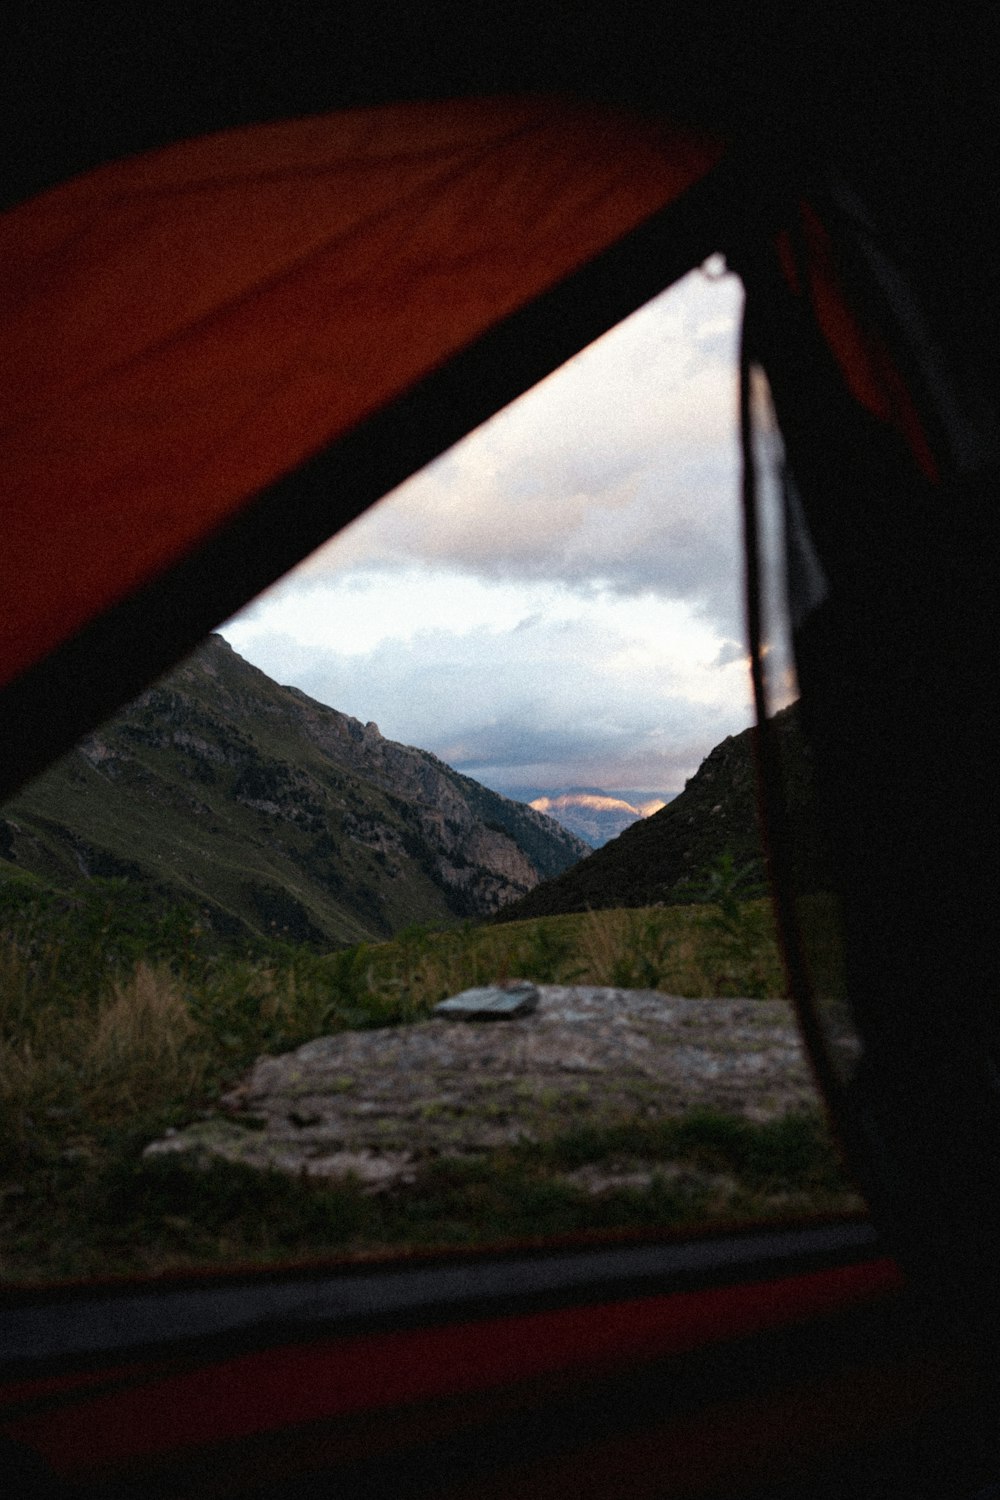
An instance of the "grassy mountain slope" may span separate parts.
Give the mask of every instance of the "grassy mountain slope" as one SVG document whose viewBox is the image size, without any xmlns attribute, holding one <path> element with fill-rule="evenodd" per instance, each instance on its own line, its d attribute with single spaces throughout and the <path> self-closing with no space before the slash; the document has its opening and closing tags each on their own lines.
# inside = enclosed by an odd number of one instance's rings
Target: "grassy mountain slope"
<svg viewBox="0 0 1000 1500">
<path fill-rule="evenodd" d="M 617 907 L 640 907 L 679 899 L 683 887 L 728 851 L 737 867 L 758 866 L 763 874 L 763 857 L 757 815 L 757 781 L 751 728 L 716 745 L 682 793 L 655 814 L 626 828 L 618 837 L 590 855 L 587 860 L 538 887 L 498 915 L 501 921 Z M 796 856 L 800 889 L 815 883 L 820 857 L 808 816 L 810 776 L 806 751 L 793 706 L 776 715 L 772 722 L 784 774 L 788 804 L 797 832 Z"/>
<path fill-rule="evenodd" d="M 124 878 L 146 891 L 153 906 L 190 905 L 220 934 L 258 933 L 323 944 L 385 938 L 409 924 L 487 915 L 584 856 L 588 849 L 550 819 L 479 786 L 430 755 L 383 739 L 374 723 L 366 725 L 273 682 L 214 635 L 183 666 L 147 692 L 7 805 L 0 817 L 0 874 L 29 873 L 64 889 L 93 876 Z"/>
</svg>

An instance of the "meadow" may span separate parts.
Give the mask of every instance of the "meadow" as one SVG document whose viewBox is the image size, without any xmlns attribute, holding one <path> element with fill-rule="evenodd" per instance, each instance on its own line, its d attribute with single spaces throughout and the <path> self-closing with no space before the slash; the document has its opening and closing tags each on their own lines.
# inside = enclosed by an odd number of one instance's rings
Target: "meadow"
<svg viewBox="0 0 1000 1500">
<path fill-rule="evenodd" d="M 222 1163 L 201 1171 L 174 1159 L 142 1160 L 142 1147 L 166 1129 L 211 1115 L 216 1099 L 261 1054 L 285 1051 L 316 1036 L 349 1028 L 394 1026 L 424 1018 L 438 1001 L 472 985 L 510 978 L 663 990 L 688 997 L 780 997 L 785 985 L 768 903 L 736 898 L 724 864 L 692 904 L 444 928 L 408 928 L 387 944 L 358 944 L 329 953 L 273 940 L 224 945 L 191 912 L 152 913 L 126 882 L 93 881 L 69 896 L 24 879 L 0 885 L 0 1277 L 8 1284 L 77 1277 L 155 1273 L 174 1268 L 379 1253 L 406 1247 L 471 1245 L 612 1230 L 626 1231 L 858 1207 L 817 1110 L 762 1123 L 704 1113 L 653 1122 L 626 1120 L 461 1161 L 436 1161 L 413 1186 L 383 1195 L 365 1194 L 357 1183 L 319 1185 Z M 644 1188 L 589 1194 L 567 1174 L 637 1145 L 664 1169 Z"/>
</svg>

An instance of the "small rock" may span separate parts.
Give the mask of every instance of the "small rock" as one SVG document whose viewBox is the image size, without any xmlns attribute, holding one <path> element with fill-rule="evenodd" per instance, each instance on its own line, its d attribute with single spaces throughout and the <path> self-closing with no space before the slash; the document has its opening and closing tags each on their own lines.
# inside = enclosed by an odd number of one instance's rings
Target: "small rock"
<svg viewBox="0 0 1000 1500">
<path fill-rule="evenodd" d="M 353 1178 L 365 1194 L 380 1193 L 401 1185 L 409 1185 L 416 1179 L 416 1172 L 412 1167 L 413 1158 L 406 1152 L 380 1152 L 372 1150 L 335 1150 L 329 1156 L 313 1158 L 302 1165 L 307 1176 L 342 1182 Z"/>
<path fill-rule="evenodd" d="M 259 1140 L 259 1135 L 227 1121 L 214 1119 L 197 1122 L 181 1130 L 174 1127 L 168 1128 L 163 1138 L 147 1145 L 142 1153 L 144 1160 L 167 1155 L 190 1154 L 207 1158 L 213 1154 L 234 1159 L 246 1142 Z"/>
<path fill-rule="evenodd" d="M 436 1005 L 432 1013 L 448 1020 L 494 1020 L 519 1018 L 537 1010 L 540 993 L 534 984 L 523 982 L 471 988 Z"/>
</svg>

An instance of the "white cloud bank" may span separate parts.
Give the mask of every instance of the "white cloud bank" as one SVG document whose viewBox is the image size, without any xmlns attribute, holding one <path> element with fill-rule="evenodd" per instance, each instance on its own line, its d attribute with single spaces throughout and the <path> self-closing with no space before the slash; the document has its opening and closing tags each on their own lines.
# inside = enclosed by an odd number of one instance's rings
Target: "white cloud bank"
<svg viewBox="0 0 1000 1500">
<path fill-rule="evenodd" d="M 364 720 L 374 719 L 388 736 L 421 746 L 492 785 L 679 788 L 715 742 L 750 721 L 743 646 L 737 470 L 735 342 L 740 290 L 732 277 L 720 282 L 694 275 L 594 345 L 381 502 L 222 630 L 235 648 L 277 678 Z"/>
</svg>

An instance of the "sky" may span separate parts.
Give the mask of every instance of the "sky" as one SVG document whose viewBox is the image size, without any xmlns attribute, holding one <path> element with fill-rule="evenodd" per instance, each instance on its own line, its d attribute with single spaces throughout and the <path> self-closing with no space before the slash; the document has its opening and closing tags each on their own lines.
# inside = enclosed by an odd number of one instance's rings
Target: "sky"
<svg viewBox="0 0 1000 1500">
<path fill-rule="evenodd" d="M 743 619 L 737 419 L 737 333 L 743 292 L 735 276 L 696 271 L 585 350 L 386 497 L 220 630 L 236 651 L 273 677 L 365 722 L 374 721 L 386 737 L 432 751 L 449 764 L 497 790 L 515 795 L 580 787 L 665 794 L 679 791 L 714 745 L 752 722 Z"/>
</svg>

